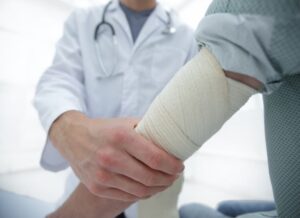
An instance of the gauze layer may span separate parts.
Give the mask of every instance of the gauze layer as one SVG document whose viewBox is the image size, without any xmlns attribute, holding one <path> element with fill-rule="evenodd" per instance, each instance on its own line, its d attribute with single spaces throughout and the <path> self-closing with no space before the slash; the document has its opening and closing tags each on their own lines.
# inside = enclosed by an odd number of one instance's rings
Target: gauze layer
<svg viewBox="0 0 300 218">
<path fill-rule="evenodd" d="M 188 63 L 180 70 L 156 98 L 137 127 L 136 131 L 163 148 L 171 154 L 182 160 L 184 160 L 191 156 L 201 145 L 220 129 L 225 122 L 257 91 L 243 84 L 227 78 L 214 56 L 206 48 L 202 48 L 200 52 Z M 165 191 L 154 196 L 149 199 L 138 202 L 137 209 L 138 218 L 152 218 L 156 217 L 165 218 L 179 218 L 177 203 L 183 180 L 182 176 L 170 187 Z"/>
<path fill-rule="evenodd" d="M 138 132 L 180 159 L 184 160 L 191 156 L 199 147 L 221 128 L 224 123 L 242 106 L 246 103 L 250 96 L 257 92 L 248 86 L 226 77 L 221 67 L 215 58 L 208 49 L 204 47 L 198 54 L 179 71 L 156 98 L 137 127 Z"/>
<path fill-rule="evenodd" d="M 158 193 L 150 198 L 145 200 L 142 200 L 137 203 L 137 217 L 140 218 L 179 218 L 179 215 L 177 207 L 178 199 L 179 194 L 180 194 L 183 182 L 183 176 L 180 176 L 169 188 L 162 192 Z"/>
</svg>

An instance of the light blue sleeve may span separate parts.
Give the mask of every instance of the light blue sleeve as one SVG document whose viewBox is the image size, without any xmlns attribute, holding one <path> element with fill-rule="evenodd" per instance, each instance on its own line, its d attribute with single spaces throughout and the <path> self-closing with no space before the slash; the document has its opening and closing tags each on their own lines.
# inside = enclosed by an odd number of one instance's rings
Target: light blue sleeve
<svg viewBox="0 0 300 218">
<path fill-rule="evenodd" d="M 269 93 L 275 90 L 280 86 L 283 76 L 276 68 L 270 59 L 269 53 L 271 49 L 272 35 L 275 21 L 273 17 L 268 16 L 250 15 L 245 14 L 241 15 L 237 15 L 224 13 L 219 13 L 206 16 L 200 23 L 196 31 L 196 39 L 199 45 L 208 47 L 216 57 L 224 70 L 235 72 L 250 76 L 255 78 L 264 84 L 264 93 Z"/>
</svg>

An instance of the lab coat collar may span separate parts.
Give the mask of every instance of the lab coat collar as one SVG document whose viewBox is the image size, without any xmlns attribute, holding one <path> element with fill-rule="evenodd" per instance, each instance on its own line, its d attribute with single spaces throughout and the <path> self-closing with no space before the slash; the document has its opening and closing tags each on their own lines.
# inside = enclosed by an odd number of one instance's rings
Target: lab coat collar
<svg viewBox="0 0 300 218">
<path fill-rule="evenodd" d="M 129 40 L 129 41 L 133 43 L 133 42 L 129 25 L 126 17 L 119 4 L 119 0 L 112 0 L 112 3 L 108 9 L 108 13 L 111 14 L 112 14 L 112 18 L 118 23 L 121 29 L 123 29 L 127 36 Z"/>
<path fill-rule="evenodd" d="M 166 11 L 160 3 L 157 3 L 157 5 L 155 11 L 152 12 L 156 15 L 155 16 L 159 18 L 162 23 L 163 21 L 163 24 L 167 24 L 168 23 L 168 19 L 169 19 Z"/>
<path fill-rule="evenodd" d="M 134 45 L 134 50 L 137 50 L 147 39 L 151 38 L 151 34 L 153 33 L 163 25 L 167 25 L 163 22 L 161 22 L 162 13 L 160 12 L 164 12 L 165 13 L 160 6 L 156 5 L 158 6 L 156 8 L 148 18 L 140 32 L 138 36 Z"/>
<path fill-rule="evenodd" d="M 115 12 L 117 10 L 121 10 L 119 3 L 119 0 L 112 0 L 112 2 L 109 8 L 108 9 L 109 12 Z"/>
<path fill-rule="evenodd" d="M 133 41 L 129 25 L 127 21 L 127 19 L 119 4 L 119 0 L 113 0 L 111 5 L 108 9 L 108 11 L 113 14 L 112 15 L 113 18 L 120 26 L 125 32 L 132 43 L 133 47 L 134 45 L 134 50 L 136 50 L 151 34 L 152 33 L 161 25 L 166 25 L 168 21 L 168 17 L 166 12 L 160 4 L 158 2 L 155 9 L 149 17 L 143 27 L 136 41 L 133 46 Z"/>
</svg>

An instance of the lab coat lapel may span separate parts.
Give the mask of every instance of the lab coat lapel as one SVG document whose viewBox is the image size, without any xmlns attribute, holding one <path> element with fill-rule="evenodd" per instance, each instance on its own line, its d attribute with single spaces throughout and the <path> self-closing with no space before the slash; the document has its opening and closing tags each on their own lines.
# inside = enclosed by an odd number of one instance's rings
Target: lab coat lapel
<svg viewBox="0 0 300 218">
<path fill-rule="evenodd" d="M 164 25 L 164 22 L 166 22 L 166 14 L 163 8 L 158 4 L 156 7 L 156 8 L 149 17 L 142 28 L 141 32 L 140 32 L 138 37 L 134 45 L 134 51 L 138 49 L 146 40 L 150 38 L 152 33 L 159 29 L 160 25 Z"/>
<path fill-rule="evenodd" d="M 120 7 L 119 5 L 119 1 L 118 0 L 114 0 L 111 7 L 112 16 L 112 20 L 118 25 L 118 29 L 120 28 L 126 35 L 129 41 L 130 41 L 132 45 L 133 47 L 133 41 L 129 25 L 126 17 L 124 13 Z M 117 33 L 116 33 L 117 35 L 119 34 Z"/>
</svg>

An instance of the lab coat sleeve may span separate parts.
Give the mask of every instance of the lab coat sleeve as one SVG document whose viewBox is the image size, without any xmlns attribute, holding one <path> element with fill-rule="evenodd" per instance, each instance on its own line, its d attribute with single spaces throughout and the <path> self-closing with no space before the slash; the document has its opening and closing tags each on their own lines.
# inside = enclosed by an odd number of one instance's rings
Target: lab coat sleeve
<svg viewBox="0 0 300 218">
<path fill-rule="evenodd" d="M 41 77 L 36 89 L 36 92 L 34 100 L 34 105 L 38 112 L 41 123 L 45 130 L 47 135 L 52 124 L 62 113 L 70 110 L 85 111 L 84 80 L 82 61 L 79 42 L 78 43 L 76 24 L 76 13 L 72 13 L 65 23 L 64 28 L 63 36 L 58 42 L 56 48 L 56 53 L 52 64 L 44 73 Z M 48 139 L 45 146 L 41 161 L 42 166 L 47 169 L 56 171 L 67 167 L 67 163 L 53 146 L 47 136 Z"/>
</svg>

